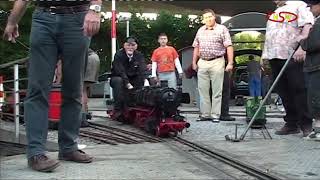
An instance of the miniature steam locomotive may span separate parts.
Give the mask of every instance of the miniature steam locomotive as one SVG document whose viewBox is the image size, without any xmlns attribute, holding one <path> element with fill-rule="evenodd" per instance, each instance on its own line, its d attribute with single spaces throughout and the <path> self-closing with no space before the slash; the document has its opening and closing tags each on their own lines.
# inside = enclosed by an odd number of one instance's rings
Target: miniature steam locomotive
<svg viewBox="0 0 320 180">
<path fill-rule="evenodd" d="M 190 127 L 189 123 L 185 121 L 185 117 L 180 115 L 178 108 L 182 103 L 190 103 L 190 97 L 188 93 L 182 93 L 182 89 L 181 86 L 178 86 L 177 90 L 173 88 L 169 88 L 166 81 L 162 81 L 160 86 L 144 87 L 140 89 L 136 89 L 128 90 L 128 94 L 127 98 L 126 107 L 123 113 L 122 122 L 127 123 L 134 124 L 135 126 L 143 129 L 150 133 L 160 137 L 168 136 L 171 132 L 175 136 L 184 129 Z M 110 117 L 115 120 L 114 113 L 113 111 L 109 111 Z"/>
</svg>

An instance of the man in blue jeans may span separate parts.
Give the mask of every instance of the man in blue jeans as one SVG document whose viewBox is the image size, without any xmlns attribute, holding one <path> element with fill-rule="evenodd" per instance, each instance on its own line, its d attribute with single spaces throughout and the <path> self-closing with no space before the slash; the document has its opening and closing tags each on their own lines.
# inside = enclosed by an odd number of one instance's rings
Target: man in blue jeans
<svg viewBox="0 0 320 180">
<path fill-rule="evenodd" d="M 261 96 L 261 66 L 259 61 L 254 60 L 254 56 L 252 55 L 249 56 L 249 61 L 247 65 L 249 86 L 249 90 L 250 96 L 257 97 L 257 96 Z"/>
<path fill-rule="evenodd" d="M 92 161 L 92 157 L 79 150 L 76 141 L 78 137 L 80 124 L 82 82 L 83 82 L 85 56 L 89 46 L 91 36 L 98 32 L 100 27 L 100 15 L 102 0 L 80 1 L 81 0 L 72 1 L 36 1 L 36 2 L 36 8 L 33 14 L 30 38 L 30 56 L 28 73 L 28 85 L 27 98 L 24 104 L 24 113 L 26 124 L 26 129 L 28 144 L 27 152 L 28 164 L 34 170 L 45 172 L 51 171 L 59 166 L 59 161 L 52 159 L 45 155 L 45 146 L 47 137 L 48 121 L 48 94 L 51 88 L 53 78 L 56 64 L 58 60 L 58 54 L 61 55 L 63 76 L 62 83 L 62 93 L 63 101 L 61 106 L 62 110 L 59 126 L 59 159 L 64 160 L 82 163 L 88 163 Z M 18 29 L 18 23 L 25 11 L 29 1 L 20 0 L 16 0 L 13 9 L 10 14 L 4 34 L 4 38 L 12 42 L 19 36 Z"/>
</svg>

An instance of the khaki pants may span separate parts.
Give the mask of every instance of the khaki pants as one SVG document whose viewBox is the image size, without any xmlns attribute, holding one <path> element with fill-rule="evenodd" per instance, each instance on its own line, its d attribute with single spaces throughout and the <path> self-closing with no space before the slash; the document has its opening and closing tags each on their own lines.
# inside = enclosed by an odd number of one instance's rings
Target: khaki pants
<svg viewBox="0 0 320 180">
<path fill-rule="evenodd" d="M 198 79 L 198 86 L 200 98 L 200 105 L 201 117 L 206 117 L 219 118 L 221 112 L 222 90 L 224 77 L 225 61 L 224 57 L 222 57 L 211 61 L 207 61 L 200 59 L 198 62 L 198 74 L 197 72 Z M 210 102 L 210 81 L 211 82 L 212 94 L 212 98 Z"/>
</svg>

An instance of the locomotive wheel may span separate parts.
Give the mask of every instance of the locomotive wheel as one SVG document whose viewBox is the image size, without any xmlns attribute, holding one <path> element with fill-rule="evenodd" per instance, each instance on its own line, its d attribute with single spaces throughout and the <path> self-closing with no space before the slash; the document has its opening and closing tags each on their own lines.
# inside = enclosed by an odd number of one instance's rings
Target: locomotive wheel
<svg viewBox="0 0 320 180">
<path fill-rule="evenodd" d="M 174 131 L 176 132 L 169 132 L 168 136 L 171 137 L 177 137 L 178 135 L 178 131 Z"/>
<path fill-rule="evenodd" d="M 151 134 L 154 135 L 156 135 L 155 119 L 155 118 L 149 118 L 145 120 L 145 126 L 144 126 L 146 131 Z"/>
<path fill-rule="evenodd" d="M 173 134 L 174 137 L 177 137 L 178 133 L 176 130 Z"/>
</svg>

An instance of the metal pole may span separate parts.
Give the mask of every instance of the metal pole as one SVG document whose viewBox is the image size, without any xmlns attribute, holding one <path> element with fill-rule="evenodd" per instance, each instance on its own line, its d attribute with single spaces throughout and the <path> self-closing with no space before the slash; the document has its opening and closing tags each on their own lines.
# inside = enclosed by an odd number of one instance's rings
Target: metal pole
<svg viewBox="0 0 320 180">
<path fill-rule="evenodd" d="M 130 22 L 128 19 L 126 22 L 126 37 L 129 37 L 130 35 Z"/>
<path fill-rule="evenodd" d="M 115 52 L 116 54 L 116 4 L 115 0 L 112 0 L 112 23 L 111 21 L 112 28 L 111 32 L 112 48 L 112 53 L 111 58 L 112 56 L 111 65 L 112 67 L 112 61 L 113 63 Z M 113 99 L 112 87 L 110 85 L 110 99 Z"/>
<path fill-rule="evenodd" d="M 260 104 L 254 115 L 251 119 L 248 125 L 243 133 L 240 137 L 240 140 L 243 140 L 245 138 L 246 134 L 258 115 L 258 114 L 262 107 L 265 103 L 268 97 L 271 93 L 277 84 L 277 83 L 286 69 L 286 68 L 291 60 L 291 59 L 295 53 L 299 46 L 297 46 L 294 50 L 289 56 L 279 73 L 266 95 Z"/>
<path fill-rule="evenodd" d="M 115 0 L 112 0 L 112 28 L 111 32 L 112 44 L 112 61 L 114 60 L 114 56 L 116 52 L 116 4 Z"/>
<path fill-rule="evenodd" d="M 16 64 L 14 66 L 14 98 L 15 96 L 14 101 L 15 106 L 14 111 L 15 127 L 15 139 L 18 143 L 19 141 L 19 117 L 20 119 L 19 112 L 19 107 L 20 103 L 19 96 L 19 66 L 20 65 Z"/>
<path fill-rule="evenodd" d="M 0 110 L 1 112 L 1 108 L 4 104 L 4 94 L 3 79 L 3 75 L 2 77 L 0 73 Z M 0 117 L 1 119 L 1 114 Z"/>
</svg>

